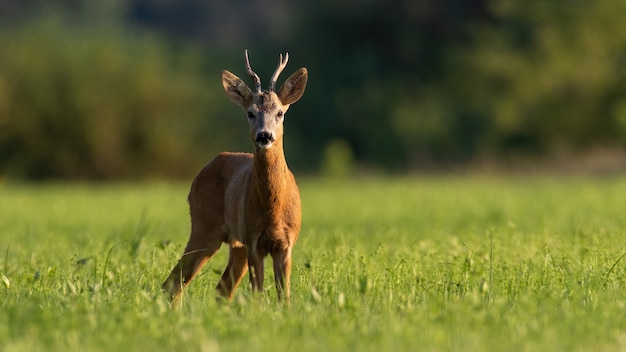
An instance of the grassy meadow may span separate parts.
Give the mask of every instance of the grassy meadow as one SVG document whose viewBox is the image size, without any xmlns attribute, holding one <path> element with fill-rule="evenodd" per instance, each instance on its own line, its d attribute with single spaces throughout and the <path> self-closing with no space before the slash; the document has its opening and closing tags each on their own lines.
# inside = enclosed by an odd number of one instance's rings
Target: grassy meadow
<svg viewBox="0 0 626 352">
<path fill-rule="evenodd" d="M 228 256 L 225 246 L 185 292 L 181 308 L 173 311 L 160 293 L 160 286 L 181 253 L 188 237 L 189 223 L 186 199 L 188 184 L 148 183 L 126 184 L 17 184 L 6 181 L 0 188 L 0 351 L 113 351 L 117 350 L 184 351 L 417 351 L 626 351 L 626 178 L 493 177 L 453 176 L 334 181 L 300 178 L 304 224 L 293 254 L 292 299 L 289 307 L 276 301 L 271 270 L 267 273 L 265 294 L 252 295 L 246 277 L 232 304 L 216 303 L 214 289 Z"/>
</svg>

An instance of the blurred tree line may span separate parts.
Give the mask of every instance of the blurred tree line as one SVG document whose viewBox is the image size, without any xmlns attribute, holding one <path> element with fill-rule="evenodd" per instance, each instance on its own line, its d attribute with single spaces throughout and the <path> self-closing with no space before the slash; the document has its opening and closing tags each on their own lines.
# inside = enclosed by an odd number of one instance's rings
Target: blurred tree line
<svg viewBox="0 0 626 352">
<path fill-rule="evenodd" d="M 311 74 L 305 97 L 291 108 L 287 118 L 286 151 L 290 165 L 299 171 L 344 174 L 355 164 L 383 170 L 404 170 L 450 163 L 464 163 L 485 157 L 504 158 L 517 155 L 543 157 L 560 148 L 575 151 L 595 146 L 626 147 L 626 21 L 626 2 L 603 0 L 532 1 L 494 0 L 320 0 L 316 1 L 258 0 L 209 1 L 189 0 L 92 0 L 24 1 L 0 0 L 0 174 L 29 179 L 69 178 L 98 179 L 156 177 L 189 177 L 216 153 L 223 150 L 251 150 L 245 115 L 225 97 L 220 84 L 220 70 L 227 69 L 246 79 L 242 49 L 249 48 L 252 64 L 266 85 L 280 52 L 290 51 L 291 60 L 286 72 L 307 65 Z"/>
</svg>

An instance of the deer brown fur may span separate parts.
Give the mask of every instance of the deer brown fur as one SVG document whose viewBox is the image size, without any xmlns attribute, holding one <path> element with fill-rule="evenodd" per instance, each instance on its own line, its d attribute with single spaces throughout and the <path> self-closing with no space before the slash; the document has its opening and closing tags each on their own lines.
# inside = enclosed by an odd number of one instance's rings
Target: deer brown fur
<svg viewBox="0 0 626 352">
<path fill-rule="evenodd" d="M 275 91 L 276 79 L 287 64 L 289 54 L 280 57 L 279 64 L 270 82 L 270 90 L 262 91 L 259 77 L 251 70 L 246 50 L 246 70 L 255 83 L 254 92 L 238 77 L 226 70 L 222 71 L 222 83 L 225 91 L 230 100 L 244 109 L 248 116 L 250 135 L 254 145 L 254 154 L 225 152 L 218 155 L 200 171 L 192 183 L 188 199 L 191 213 L 191 234 L 184 253 L 162 286 L 174 304 L 178 301 L 183 290 L 192 280 L 202 267 L 219 249 L 222 243 L 228 243 L 230 250 L 229 262 L 215 290 L 229 301 L 246 272 L 250 269 L 250 279 L 253 290 L 263 291 L 264 271 L 263 259 L 268 255 L 272 256 L 275 282 L 278 298 L 290 299 L 291 252 L 299 234 L 301 223 L 301 208 L 299 191 L 294 177 L 286 163 L 283 147 L 283 128 L 284 116 L 290 105 L 300 99 L 304 92 L 308 77 L 307 68 L 301 68 L 288 78 L 279 90 Z"/>
</svg>

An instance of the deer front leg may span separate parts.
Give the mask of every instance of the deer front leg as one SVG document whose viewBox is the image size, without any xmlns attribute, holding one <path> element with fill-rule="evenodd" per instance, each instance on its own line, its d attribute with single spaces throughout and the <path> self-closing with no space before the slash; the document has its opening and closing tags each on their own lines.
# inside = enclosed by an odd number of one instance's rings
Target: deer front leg
<svg viewBox="0 0 626 352">
<path fill-rule="evenodd" d="M 248 264 L 250 268 L 250 280 L 252 287 L 253 291 L 262 292 L 264 288 L 264 268 L 263 257 L 253 251 L 248 251 Z"/>
<path fill-rule="evenodd" d="M 278 298 L 280 301 L 283 297 L 288 302 L 290 298 L 290 284 L 291 262 L 291 248 L 286 248 L 272 253 L 273 264 L 275 283 Z"/>
</svg>

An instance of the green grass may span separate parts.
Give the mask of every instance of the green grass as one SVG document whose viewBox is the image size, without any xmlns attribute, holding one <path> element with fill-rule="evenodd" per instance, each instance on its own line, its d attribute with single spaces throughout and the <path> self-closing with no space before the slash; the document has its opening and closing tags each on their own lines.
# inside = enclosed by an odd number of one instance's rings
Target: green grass
<svg viewBox="0 0 626 352">
<path fill-rule="evenodd" d="M 277 303 L 270 273 L 266 280 L 266 294 L 253 295 L 245 281 L 231 304 L 215 303 L 214 287 L 227 260 L 227 250 L 221 250 L 186 291 L 180 310 L 172 311 L 158 290 L 184 248 L 189 231 L 186 184 L 46 185 L 6 184 L 0 188 L 0 351 L 109 351 L 114 350 L 265 351 L 397 351 L 416 350 L 439 351 L 554 351 L 625 350 L 626 344 L 626 178 L 523 178 L 445 177 L 441 178 L 366 179 L 335 182 L 310 179 L 300 180 L 303 203 L 303 228 L 293 254 L 292 299 L 290 307 Z"/>
</svg>

